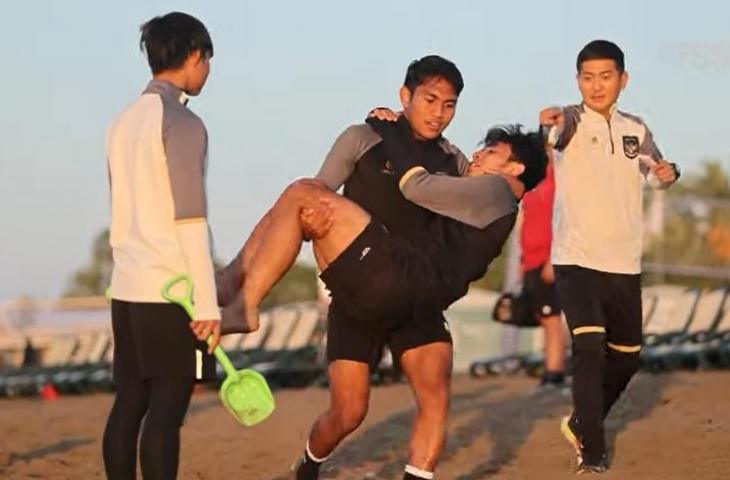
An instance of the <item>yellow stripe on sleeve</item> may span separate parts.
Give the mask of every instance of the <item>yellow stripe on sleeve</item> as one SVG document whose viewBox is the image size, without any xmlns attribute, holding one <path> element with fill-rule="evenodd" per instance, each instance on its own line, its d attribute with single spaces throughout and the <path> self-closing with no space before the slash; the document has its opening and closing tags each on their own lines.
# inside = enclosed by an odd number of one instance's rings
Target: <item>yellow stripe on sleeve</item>
<svg viewBox="0 0 730 480">
<path fill-rule="evenodd" d="M 415 174 L 420 172 L 421 171 L 427 171 L 424 167 L 420 166 L 417 166 L 413 167 L 407 171 L 405 173 L 401 178 L 399 182 L 399 189 L 401 189 L 402 190 L 406 182 Z"/>
</svg>

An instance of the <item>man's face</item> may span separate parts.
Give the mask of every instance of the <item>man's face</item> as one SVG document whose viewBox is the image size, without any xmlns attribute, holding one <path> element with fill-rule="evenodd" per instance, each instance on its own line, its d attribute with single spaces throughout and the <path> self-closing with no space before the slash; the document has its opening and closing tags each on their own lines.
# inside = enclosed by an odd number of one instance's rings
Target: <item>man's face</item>
<svg viewBox="0 0 730 480">
<path fill-rule="evenodd" d="M 187 86 L 185 93 L 191 96 L 195 96 L 199 94 L 205 84 L 210 71 L 210 60 L 206 55 L 202 55 L 200 50 L 192 53 L 186 60 L 184 66 L 186 70 L 188 78 Z"/>
<path fill-rule="evenodd" d="M 512 159 L 512 150 L 510 145 L 506 143 L 500 142 L 485 147 L 473 153 L 472 160 L 469 164 L 467 172 L 467 176 L 471 177 L 489 174 L 499 174 L 517 176 L 521 174 L 524 170 L 524 165 Z"/>
<path fill-rule="evenodd" d="M 415 137 L 420 140 L 430 140 L 438 138 L 450 123 L 454 116 L 458 97 L 452 85 L 442 77 L 431 77 L 417 87 L 412 94 L 405 86 L 401 88 L 400 95 L 404 113 L 410 124 Z"/>
<path fill-rule="evenodd" d="M 583 61 L 577 75 L 578 85 L 583 101 L 587 107 L 597 112 L 605 115 L 609 114 L 612 106 L 617 100 L 621 91 L 626 85 L 628 78 L 627 72 L 619 73 L 615 60 L 605 59 Z"/>
</svg>

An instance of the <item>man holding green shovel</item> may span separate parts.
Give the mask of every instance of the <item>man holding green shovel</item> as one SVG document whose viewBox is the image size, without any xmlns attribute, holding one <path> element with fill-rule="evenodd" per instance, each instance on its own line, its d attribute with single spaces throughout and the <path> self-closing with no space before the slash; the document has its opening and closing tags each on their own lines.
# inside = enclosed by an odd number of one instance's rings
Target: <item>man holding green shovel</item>
<svg viewBox="0 0 730 480">
<path fill-rule="evenodd" d="M 146 480 L 176 478 L 179 453 L 179 433 L 196 380 L 215 376 L 212 353 L 220 340 L 220 319 L 210 252 L 204 179 L 207 160 L 207 133 L 203 122 L 186 107 L 187 97 L 198 95 L 205 84 L 210 68 L 213 46 L 207 29 L 198 19 L 182 13 L 175 12 L 149 20 L 141 28 L 140 45 L 146 53 L 153 77 L 142 94 L 116 118 L 109 129 L 106 142 L 111 199 L 110 241 L 114 263 L 110 290 L 115 350 L 113 370 L 117 394 L 104 431 L 103 452 L 106 473 L 109 479 L 135 479 L 140 422 L 145 419 L 139 444 L 142 475 Z M 185 309 L 166 301 L 162 294 L 163 285 L 180 272 L 188 272 L 194 286 L 195 313 L 192 322 Z"/>
</svg>

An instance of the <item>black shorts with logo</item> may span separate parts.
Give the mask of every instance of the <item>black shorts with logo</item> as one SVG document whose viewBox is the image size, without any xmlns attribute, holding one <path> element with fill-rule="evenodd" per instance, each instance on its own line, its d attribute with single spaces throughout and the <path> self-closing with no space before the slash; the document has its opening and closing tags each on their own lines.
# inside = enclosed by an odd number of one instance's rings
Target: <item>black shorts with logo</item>
<svg viewBox="0 0 730 480">
<path fill-rule="evenodd" d="M 438 293 L 438 273 L 427 257 L 399 237 L 392 235 L 379 223 L 371 222 L 335 260 L 321 273 L 321 278 L 331 293 L 332 299 L 329 315 L 327 352 L 329 360 L 345 359 L 363 362 L 374 366 L 379 358 L 383 345 L 389 344 L 395 359 L 399 359 L 403 352 L 409 349 L 439 341 L 452 342 L 448 327 L 441 310 L 425 307 Z"/>
<path fill-rule="evenodd" d="M 529 270 L 524 273 L 522 293 L 530 311 L 532 316 L 536 318 L 543 318 L 562 314 L 558 303 L 555 283 L 546 283 L 541 276 L 543 265 L 537 268 Z"/>
<path fill-rule="evenodd" d="M 153 303 L 131 302 L 112 299 L 112 322 L 114 341 L 113 376 L 116 382 L 144 380 L 155 377 L 191 377 L 201 380 L 215 380 L 215 362 L 213 357 L 207 353 L 207 344 L 196 339 L 190 327 L 190 319 L 184 309 L 177 305 L 166 303 Z"/>
</svg>

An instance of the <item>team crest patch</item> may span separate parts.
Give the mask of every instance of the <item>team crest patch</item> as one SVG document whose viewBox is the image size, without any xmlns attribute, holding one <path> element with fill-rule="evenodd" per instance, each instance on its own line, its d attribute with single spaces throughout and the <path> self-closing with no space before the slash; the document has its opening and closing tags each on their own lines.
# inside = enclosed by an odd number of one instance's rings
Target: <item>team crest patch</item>
<svg viewBox="0 0 730 480">
<path fill-rule="evenodd" d="M 631 159 L 636 158 L 639 153 L 639 140 L 637 136 L 623 136 L 623 147 L 625 156 Z"/>
</svg>

